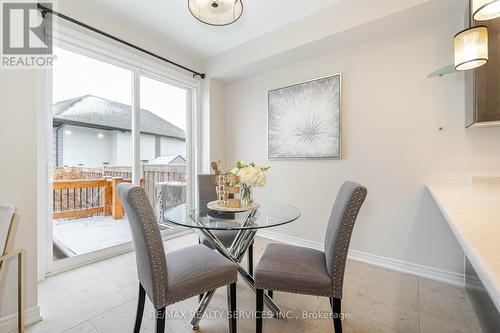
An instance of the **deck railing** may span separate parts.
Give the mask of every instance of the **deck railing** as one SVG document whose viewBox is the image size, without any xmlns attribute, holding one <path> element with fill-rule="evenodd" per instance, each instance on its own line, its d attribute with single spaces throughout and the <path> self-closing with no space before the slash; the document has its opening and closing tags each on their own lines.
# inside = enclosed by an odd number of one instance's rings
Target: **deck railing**
<svg viewBox="0 0 500 333">
<path fill-rule="evenodd" d="M 120 182 L 131 182 L 131 168 L 127 167 L 118 167 L 106 166 L 101 169 L 82 169 L 77 176 L 83 179 L 61 180 L 57 180 L 53 182 L 53 219 L 74 219 L 85 218 L 100 215 L 112 215 L 114 219 L 121 219 L 124 215 L 123 207 L 117 195 L 116 187 Z M 141 176 L 141 184 L 145 189 L 150 202 L 155 206 L 155 187 L 157 183 L 169 181 L 185 181 L 186 169 L 186 165 L 143 165 Z M 85 179 L 90 176 L 94 177 L 90 179 Z"/>
<path fill-rule="evenodd" d="M 131 179 L 124 179 L 120 177 L 108 177 L 104 179 L 66 180 L 53 181 L 53 219 L 71 219 L 84 218 L 99 215 L 112 215 L 114 220 L 123 218 L 124 210 L 116 191 L 117 185 L 123 182 L 131 182 Z"/>
<path fill-rule="evenodd" d="M 103 211 L 103 190 L 106 186 L 106 180 L 102 179 L 84 179 L 80 180 L 59 180 L 53 182 L 53 219 L 80 218 L 96 215 Z"/>
</svg>

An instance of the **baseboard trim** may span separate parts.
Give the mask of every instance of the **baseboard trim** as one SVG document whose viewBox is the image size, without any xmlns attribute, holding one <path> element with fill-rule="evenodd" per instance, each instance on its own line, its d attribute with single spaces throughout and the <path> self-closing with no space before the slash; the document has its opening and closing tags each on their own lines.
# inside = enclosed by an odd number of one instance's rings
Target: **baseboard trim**
<svg viewBox="0 0 500 333">
<path fill-rule="evenodd" d="M 459 273 L 452 272 L 409 262 L 381 256 L 355 250 L 349 250 L 348 258 L 357 261 L 401 272 L 442 282 L 462 287 L 464 287 L 464 275 Z M 293 245 L 305 247 L 320 250 L 324 250 L 324 244 L 321 242 L 317 242 L 304 239 L 297 237 L 282 234 L 266 230 L 258 230 L 258 236 L 269 239 Z"/>
<path fill-rule="evenodd" d="M 13 313 L 15 314 L 8 315 L 0 318 L 0 332 L 6 332 L 4 333 L 10 332 L 17 331 L 17 323 L 18 313 Z M 24 319 L 25 323 L 25 327 L 32 325 L 42 320 L 39 306 L 35 306 L 25 310 L 24 313 L 25 318 Z"/>
<path fill-rule="evenodd" d="M 258 231 L 257 236 L 259 236 L 268 239 L 293 245 L 305 247 L 323 251 L 324 247 L 324 243 L 320 242 L 313 241 L 297 237 L 283 234 L 263 229 Z"/>
<path fill-rule="evenodd" d="M 381 256 L 354 250 L 350 250 L 348 255 L 350 259 L 357 261 L 382 267 L 417 276 L 457 286 L 464 287 L 464 275 L 459 273 L 452 272 L 428 266 L 421 265 L 409 262 Z"/>
</svg>

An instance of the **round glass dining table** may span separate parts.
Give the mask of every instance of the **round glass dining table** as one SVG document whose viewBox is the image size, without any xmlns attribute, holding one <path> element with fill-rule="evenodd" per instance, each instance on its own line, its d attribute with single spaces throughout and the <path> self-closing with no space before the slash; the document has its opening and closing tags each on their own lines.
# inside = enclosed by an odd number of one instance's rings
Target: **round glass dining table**
<svg viewBox="0 0 500 333">
<path fill-rule="evenodd" d="M 256 209 L 247 211 L 235 212 L 223 212 L 207 209 L 207 202 L 202 202 L 199 209 L 192 209 L 186 204 L 182 204 L 167 210 L 159 224 L 167 227 L 180 226 L 196 229 L 202 233 L 215 250 L 238 265 L 238 272 L 255 292 L 254 278 L 241 264 L 243 257 L 254 240 L 257 230 L 274 227 L 290 223 L 298 219 L 301 213 L 299 209 L 286 203 L 271 201 L 261 201 Z M 199 303 L 198 308 L 191 322 L 193 329 L 199 328 L 199 322 L 216 290 L 204 294 Z M 227 248 L 218 237 L 221 231 L 233 232 L 235 236 L 232 244 Z M 265 295 L 265 303 L 277 318 L 282 311 L 269 295 Z"/>
<path fill-rule="evenodd" d="M 235 212 L 221 212 L 208 209 L 206 203 L 199 205 L 203 208 L 197 209 L 189 209 L 187 204 L 182 204 L 170 209 L 165 212 L 163 223 L 198 229 L 219 230 L 253 230 L 274 227 L 292 222 L 296 220 L 300 217 L 300 210 L 293 206 L 284 203 L 271 201 L 264 201 L 259 203 L 258 207 L 254 210 Z"/>
</svg>

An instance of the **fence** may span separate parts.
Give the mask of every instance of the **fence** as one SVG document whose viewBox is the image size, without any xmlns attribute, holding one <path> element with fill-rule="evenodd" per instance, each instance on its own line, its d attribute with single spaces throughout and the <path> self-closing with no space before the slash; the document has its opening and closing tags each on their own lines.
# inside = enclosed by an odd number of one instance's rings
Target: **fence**
<svg viewBox="0 0 500 333">
<path fill-rule="evenodd" d="M 143 165 L 143 171 L 144 187 L 147 195 L 150 201 L 154 203 L 155 194 L 155 190 L 156 184 L 160 182 L 175 181 L 186 181 L 186 165 Z"/>
<path fill-rule="evenodd" d="M 115 177 L 132 178 L 132 169 L 131 167 L 123 166 L 109 166 L 107 165 L 103 167 L 102 172 L 103 176 L 106 177 Z"/>
<path fill-rule="evenodd" d="M 66 174 L 80 179 L 59 179 L 64 176 L 64 171 L 59 168 L 56 172 L 58 180 L 53 181 L 53 219 L 73 219 L 84 218 L 99 215 L 112 215 L 115 219 L 123 218 L 123 208 L 120 203 L 115 190 L 117 184 L 121 182 L 130 182 L 131 176 L 131 167 L 106 166 L 101 169 L 78 169 L 72 168 Z M 157 183 L 169 181 L 184 181 L 186 174 L 186 165 L 150 165 L 146 164 L 142 166 L 141 175 L 141 184 L 145 189 L 149 200 L 154 206 L 155 200 L 155 188 Z"/>
</svg>

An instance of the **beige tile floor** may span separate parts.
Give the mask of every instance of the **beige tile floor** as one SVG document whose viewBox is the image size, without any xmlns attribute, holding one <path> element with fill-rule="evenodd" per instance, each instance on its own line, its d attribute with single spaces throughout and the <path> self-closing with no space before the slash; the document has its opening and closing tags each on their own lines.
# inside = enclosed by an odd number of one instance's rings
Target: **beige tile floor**
<svg viewBox="0 0 500 333">
<path fill-rule="evenodd" d="M 469 300 L 462 288 L 358 262 L 350 261 L 347 266 L 344 290 L 343 311 L 348 318 L 343 323 L 345 333 L 405 332 L 440 333 L 481 332 Z M 137 287 L 135 257 L 132 252 L 49 277 L 39 285 L 39 301 L 44 320 L 28 328 L 27 333 L 89 332 L 116 333 L 132 331 L 137 299 Z M 264 319 L 264 332 L 334 332 L 331 320 L 316 317 L 330 313 L 328 299 L 277 292 L 274 299 L 292 317 L 287 319 Z M 212 318 L 202 319 L 200 332 L 228 332 L 227 319 L 219 314 L 226 310 L 226 289 L 222 288 L 217 291 L 210 305 L 208 315 Z M 192 298 L 167 308 L 172 318 L 167 319 L 167 332 L 192 332 L 189 322 L 189 313 L 195 309 L 197 300 Z M 255 309 L 254 294 L 241 278 L 238 284 L 238 311 L 251 312 Z M 167 252 L 198 242 L 195 234 L 191 234 L 165 242 Z M 141 332 L 154 332 L 154 322 L 151 318 L 152 309 L 148 300 Z M 238 332 L 255 332 L 254 319 L 239 319 Z M 257 237 L 255 248 L 256 261 L 260 257 L 269 240 Z M 307 315 L 303 315 L 303 310 L 308 311 Z"/>
</svg>

